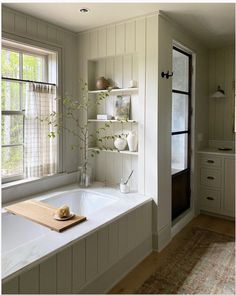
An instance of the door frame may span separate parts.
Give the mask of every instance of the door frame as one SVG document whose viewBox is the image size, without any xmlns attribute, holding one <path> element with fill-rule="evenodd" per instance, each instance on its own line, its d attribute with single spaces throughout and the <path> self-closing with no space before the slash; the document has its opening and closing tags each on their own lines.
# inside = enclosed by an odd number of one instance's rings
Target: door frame
<svg viewBox="0 0 236 295">
<path fill-rule="evenodd" d="M 190 208 L 177 218 L 177 221 L 173 224 L 172 222 L 171 231 L 171 237 L 173 237 L 187 224 L 194 218 L 195 214 L 195 202 L 196 198 L 195 189 L 196 185 L 195 184 L 195 154 L 195 103 L 196 97 L 195 99 L 196 81 L 196 53 L 181 43 L 173 39 L 172 44 L 172 48 L 178 48 L 178 50 L 186 55 L 191 55 L 191 62 L 192 66 L 190 79 L 191 87 L 190 99 L 191 101 L 191 114 L 189 122 L 191 131 L 189 137 L 190 144 L 189 146 L 190 150 L 189 154 L 190 174 L 190 188 L 191 192 L 190 201 Z"/>
</svg>

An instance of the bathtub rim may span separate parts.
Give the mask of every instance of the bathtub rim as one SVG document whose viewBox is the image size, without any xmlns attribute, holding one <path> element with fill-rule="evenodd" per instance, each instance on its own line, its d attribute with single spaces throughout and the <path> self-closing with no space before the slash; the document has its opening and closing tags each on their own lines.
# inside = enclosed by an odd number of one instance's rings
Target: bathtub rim
<svg viewBox="0 0 236 295">
<path fill-rule="evenodd" d="M 23 272 L 31 269 L 35 266 L 41 263 L 57 253 L 62 251 L 66 248 L 71 246 L 76 243 L 80 240 L 83 239 L 106 226 L 110 223 L 115 221 L 132 211 L 141 206 L 145 204 L 153 201 L 153 198 L 151 197 L 136 193 L 129 193 L 129 197 L 139 197 L 143 200 L 134 201 L 130 208 L 108 220 L 99 225 L 96 225 L 93 229 L 89 230 L 85 233 L 69 241 L 62 245 L 60 245 L 53 250 L 40 257 L 29 263 L 24 266 L 17 269 L 8 274 L 3 274 L 2 270 L 2 283 L 5 283 L 19 275 Z M 58 190 L 69 187 L 65 186 L 60 188 L 54 192 L 55 190 L 47 192 L 50 194 L 47 196 L 44 198 L 53 197 L 55 193 L 58 193 Z M 84 190 L 93 192 L 98 189 L 103 189 L 103 187 L 100 186 L 87 189 L 82 188 L 79 190 Z M 113 188 L 105 187 L 111 192 L 115 193 L 119 192 Z M 23 200 L 31 199 L 33 196 L 29 196 Z M 118 197 L 118 202 L 124 196 L 124 195 Z M 77 190 L 80 188 L 75 188 L 71 190 L 73 191 Z M 104 195 L 108 196 L 108 193 L 104 192 Z M 10 203 L 17 203 L 15 201 Z M 35 195 L 34 198 L 38 198 Z M 112 206 L 111 204 L 107 207 Z M 2 208 L 5 212 L 7 211 Z M 74 185 L 69 185 L 70 187 Z M 3 269 L 3 263 L 2 266 Z M 31 222 L 33 221 L 28 221 Z"/>
</svg>

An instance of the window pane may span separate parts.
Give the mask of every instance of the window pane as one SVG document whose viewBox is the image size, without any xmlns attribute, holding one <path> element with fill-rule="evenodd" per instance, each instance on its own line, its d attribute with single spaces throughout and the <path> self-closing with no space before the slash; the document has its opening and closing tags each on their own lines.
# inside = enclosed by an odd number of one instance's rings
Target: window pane
<svg viewBox="0 0 236 295">
<path fill-rule="evenodd" d="M 172 132 L 189 130 L 188 129 L 188 95 L 179 94 L 175 93 L 172 93 Z"/>
<path fill-rule="evenodd" d="M 188 92 L 189 90 L 188 82 L 189 78 L 189 57 L 175 50 L 173 50 L 173 73 L 174 71 L 173 79 L 173 83 L 172 88 L 176 90 L 184 91 Z"/>
<path fill-rule="evenodd" d="M 14 144 L 22 144 L 23 140 L 23 115 L 2 115 L 2 143 L 3 145 Z"/>
<path fill-rule="evenodd" d="M 187 156 L 188 154 L 188 134 L 181 134 L 179 135 L 172 135 L 172 169 L 181 170 L 186 169 L 188 166 Z"/>
<path fill-rule="evenodd" d="M 23 79 L 28 80 L 39 81 L 43 81 L 43 63 L 44 59 L 42 57 L 31 55 L 23 54 Z"/>
<path fill-rule="evenodd" d="M 2 89 L 1 102 L 2 110 L 6 110 L 17 111 L 21 110 L 20 99 L 20 84 L 17 82 L 2 81 Z"/>
<path fill-rule="evenodd" d="M 19 78 L 19 53 L 6 49 L 2 49 L 2 76 L 10 78 Z"/>
<path fill-rule="evenodd" d="M 18 146 L 16 147 L 2 147 L 2 166 L 1 171 L 2 173 L 2 177 L 9 177 L 11 176 L 23 174 L 23 148 L 22 146 Z"/>
</svg>

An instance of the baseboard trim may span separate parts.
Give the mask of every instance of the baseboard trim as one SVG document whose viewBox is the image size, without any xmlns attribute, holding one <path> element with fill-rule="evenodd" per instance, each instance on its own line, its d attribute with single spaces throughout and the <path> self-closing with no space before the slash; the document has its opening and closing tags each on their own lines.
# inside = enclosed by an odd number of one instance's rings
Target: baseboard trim
<svg viewBox="0 0 236 295">
<path fill-rule="evenodd" d="M 157 250 L 159 252 L 161 251 L 170 243 L 171 239 L 171 225 L 169 224 L 165 226 L 157 233 L 157 249 L 154 250 Z"/>
<path fill-rule="evenodd" d="M 133 250 L 126 255 L 110 268 L 97 278 L 87 285 L 82 288 L 79 292 L 79 294 L 106 294 L 123 278 L 142 261 L 152 252 L 152 237 L 151 236 Z"/>
<path fill-rule="evenodd" d="M 192 208 L 188 213 L 181 218 L 171 229 L 171 238 L 172 238 L 182 230 L 195 216 L 194 211 Z"/>
<path fill-rule="evenodd" d="M 224 215 L 216 213 L 209 212 L 204 210 L 200 210 L 200 213 L 214 217 L 220 218 L 232 221 L 236 220 L 235 219 L 235 217 Z"/>
</svg>

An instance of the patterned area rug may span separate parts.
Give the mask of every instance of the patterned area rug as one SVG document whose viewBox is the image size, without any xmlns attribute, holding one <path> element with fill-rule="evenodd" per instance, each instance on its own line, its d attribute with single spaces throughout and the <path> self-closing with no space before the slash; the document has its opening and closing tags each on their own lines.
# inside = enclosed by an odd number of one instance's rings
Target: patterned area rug
<svg viewBox="0 0 236 295">
<path fill-rule="evenodd" d="M 235 294 L 235 257 L 234 238 L 203 229 L 195 229 L 191 238 L 186 243 L 186 244 L 173 253 L 169 253 L 162 264 L 157 270 L 154 275 L 150 276 L 137 292 L 139 294 Z"/>
</svg>

